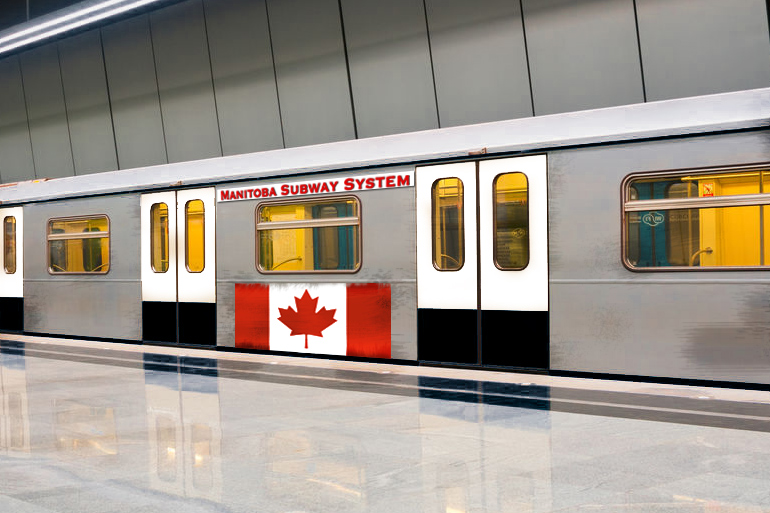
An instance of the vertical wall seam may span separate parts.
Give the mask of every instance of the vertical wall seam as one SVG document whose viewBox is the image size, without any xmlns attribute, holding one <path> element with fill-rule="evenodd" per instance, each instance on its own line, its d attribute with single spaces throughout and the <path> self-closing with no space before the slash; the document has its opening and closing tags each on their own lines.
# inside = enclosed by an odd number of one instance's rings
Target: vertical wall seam
<svg viewBox="0 0 770 513">
<path fill-rule="evenodd" d="M 644 72 L 643 61 L 639 24 L 637 6 L 637 0 L 633 0 L 633 4 L 635 24 L 636 30 L 637 44 L 639 56 L 640 71 L 643 96 L 643 100 L 646 104 L 647 100 L 646 86 Z M 770 0 L 766 1 L 770 2 Z"/>
<path fill-rule="evenodd" d="M 428 17 L 427 10 L 426 0 L 423 0 L 423 5 L 425 21 L 426 35 L 428 46 L 429 57 L 434 94 L 435 107 L 437 124 L 438 129 L 442 127 L 440 115 L 435 73 L 435 67 L 432 52 L 432 47 L 431 34 Z"/>
<path fill-rule="evenodd" d="M 212 91 L 214 98 L 215 115 L 217 126 L 217 130 L 219 138 L 220 156 L 224 156 L 224 151 L 222 137 L 222 133 L 218 109 L 218 105 L 215 81 L 214 80 L 213 63 L 211 55 L 211 50 L 208 32 L 206 12 L 205 4 L 205 0 L 200 0 L 203 17 L 204 31 L 204 37 L 205 37 L 209 63 Z"/>
<path fill-rule="evenodd" d="M 535 109 L 531 67 L 529 55 L 525 21 L 524 20 L 523 0 L 519 0 L 522 31 L 524 45 L 525 57 L 527 69 L 532 116 L 536 115 Z"/>
<path fill-rule="evenodd" d="M 275 56 L 270 19 L 268 4 L 268 0 L 264 0 L 265 11 L 267 24 L 268 34 L 273 71 L 275 87 L 276 98 L 278 110 L 282 141 L 282 147 L 286 149 L 286 142 L 280 97 L 280 91 L 278 86 L 277 71 L 275 60 Z"/>
<path fill-rule="evenodd" d="M 766 12 L 768 24 L 768 38 L 770 41 L 770 0 L 766 0 Z"/>
<path fill-rule="evenodd" d="M 161 122 L 162 133 L 166 163 L 170 162 L 169 161 L 166 135 L 165 130 L 166 130 L 161 99 L 157 68 L 157 64 L 154 46 L 154 41 L 152 27 L 152 23 L 150 18 L 151 14 L 147 14 L 147 20 L 151 51 L 153 62 L 153 66 L 156 84 L 159 111 Z"/>
<path fill-rule="evenodd" d="M 342 39 L 344 55 L 346 66 L 347 78 L 353 125 L 354 133 L 354 138 L 358 140 L 357 119 L 352 86 L 352 80 L 349 57 L 347 40 L 346 37 L 344 19 L 342 7 L 342 0 L 338 0 L 338 6 Z"/>
<path fill-rule="evenodd" d="M 33 170 L 33 180 L 38 178 L 35 159 L 34 147 L 32 143 L 29 109 L 28 107 L 29 103 L 27 99 L 24 78 L 23 68 L 21 62 L 21 54 L 17 58 L 19 73 L 22 89 L 22 95 L 24 100 L 26 117 L 27 121 L 28 136 L 30 148 L 30 154 L 32 158 Z"/>
<path fill-rule="evenodd" d="M 101 51 L 102 60 L 105 84 L 106 88 L 107 98 L 109 113 L 113 136 L 115 159 L 117 169 L 121 169 L 119 153 L 117 147 L 117 139 L 111 93 L 107 70 L 106 57 L 103 40 L 103 32 L 102 28 L 99 28 L 99 40 Z"/>
<path fill-rule="evenodd" d="M 66 93 L 63 81 L 63 73 L 61 64 L 60 47 L 60 43 L 54 43 L 56 46 L 57 63 L 60 76 L 60 83 L 64 107 L 65 123 L 66 121 L 70 152 L 73 169 L 73 176 L 78 176 L 77 169 L 74 158 L 74 151 L 72 139 L 68 108 L 66 97 Z"/>
</svg>

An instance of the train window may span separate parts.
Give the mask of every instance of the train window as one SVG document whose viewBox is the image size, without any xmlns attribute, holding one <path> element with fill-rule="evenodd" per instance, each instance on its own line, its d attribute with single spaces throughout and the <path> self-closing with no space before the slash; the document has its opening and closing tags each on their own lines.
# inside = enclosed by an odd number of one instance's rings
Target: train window
<svg viewBox="0 0 770 513">
<path fill-rule="evenodd" d="M 49 260 L 49 272 L 53 274 L 66 273 L 83 273 L 106 274 L 109 270 L 109 221 L 107 216 L 88 216 L 76 218 L 54 219 L 49 220 L 47 237 Z"/>
<path fill-rule="evenodd" d="M 16 271 L 16 220 L 14 216 L 8 216 L 4 218 L 3 226 L 4 238 L 4 270 L 6 274 L 14 274 Z"/>
<path fill-rule="evenodd" d="M 528 183 L 526 175 L 520 172 L 501 174 L 495 178 L 493 187 L 494 201 L 494 261 L 496 266 L 503 270 L 522 270 L 529 264 L 529 223 L 528 200 Z"/>
<path fill-rule="evenodd" d="M 157 203 L 152 205 L 150 210 L 151 266 L 155 273 L 164 273 L 168 271 L 169 265 L 169 227 L 168 206 L 164 203 Z"/>
<path fill-rule="evenodd" d="M 432 187 L 432 254 L 434 267 L 441 271 L 456 271 L 462 268 L 464 264 L 464 210 L 463 181 L 454 177 L 436 180 Z"/>
<path fill-rule="evenodd" d="M 203 271 L 205 267 L 205 247 L 204 243 L 205 215 L 204 204 L 202 200 L 197 199 L 188 201 L 185 206 L 185 226 L 186 230 L 185 259 L 187 270 L 192 273 L 199 273 Z"/>
<path fill-rule="evenodd" d="M 702 171 L 694 170 L 684 173 L 632 177 L 626 180 L 624 189 L 625 233 L 624 261 L 632 269 L 659 270 L 762 267 L 770 265 L 770 197 L 768 184 L 769 170 L 754 168 L 742 168 Z"/>
<path fill-rule="evenodd" d="M 357 198 L 342 198 L 323 201 L 263 204 L 257 207 L 257 267 L 260 272 L 356 272 L 361 265 L 360 246 L 360 206 Z"/>
</svg>

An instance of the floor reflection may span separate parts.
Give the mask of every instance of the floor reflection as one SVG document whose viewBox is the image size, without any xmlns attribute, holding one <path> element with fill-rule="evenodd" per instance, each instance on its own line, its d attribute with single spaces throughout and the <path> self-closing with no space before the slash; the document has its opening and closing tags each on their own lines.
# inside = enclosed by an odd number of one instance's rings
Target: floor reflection
<svg viewBox="0 0 770 513">
<path fill-rule="evenodd" d="M 152 489 L 184 497 L 202 498 L 219 502 L 222 497 L 221 424 L 216 360 L 190 359 L 144 354 L 145 388 L 150 469 L 149 480 Z"/>
<path fill-rule="evenodd" d="M 214 512 L 433 512 L 437 513 L 582 511 L 770 513 L 770 432 L 762 430 L 740 430 L 553 410 L 554 393 L 546 387 L 429 378 L 409 379 L 318 369 L 293 370 L 263 363 L 233 367 L 215 359 L 153 354 L 84 353 L 76 357 L 5 342 L 0 343 L 0 511 Z M 770 421 L 770 414 L 748 409 L 753 422 Z"/>
<path fill-rule="evenodd" d="M 0 449 L 1 453 L 16 452 L 29 452 L 30 446 L 29 421 L 25 364 L 23 344 L 8 344 L 0 348 L 0 392 L 2 396 L 2 403 L 0 407 Z"/>
</svg>

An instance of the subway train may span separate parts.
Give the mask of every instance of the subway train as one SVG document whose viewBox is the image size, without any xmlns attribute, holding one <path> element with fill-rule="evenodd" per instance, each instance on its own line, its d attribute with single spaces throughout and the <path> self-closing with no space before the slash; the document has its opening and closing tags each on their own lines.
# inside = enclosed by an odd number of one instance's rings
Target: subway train
<svg viewBox="0 0 770 513">
<path fill-rule="evenodd" d="M 770 89 L 753 90 L 417 132 L 57 179 L 41 179 L 0 186 L 0 221 L 4 224 L 0 278 L 0 329 L 10 332 L 265 352 L 654 380 L 683 380 L 770 385 L 770 162 Z"/>
</svg>

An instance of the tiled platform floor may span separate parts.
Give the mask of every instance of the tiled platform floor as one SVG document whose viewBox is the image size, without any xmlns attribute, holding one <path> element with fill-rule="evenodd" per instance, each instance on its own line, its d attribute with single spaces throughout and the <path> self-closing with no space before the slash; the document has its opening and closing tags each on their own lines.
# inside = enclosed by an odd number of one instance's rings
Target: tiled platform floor
<svg viewBox="0 0 770 513">
<path fill-rule="evenodd" d="M 439 512 L 770 512 L 770 392 L 631 383 L 463 370 L 358 363 L 0 335 L 0 512 Z"/>
</svg>

